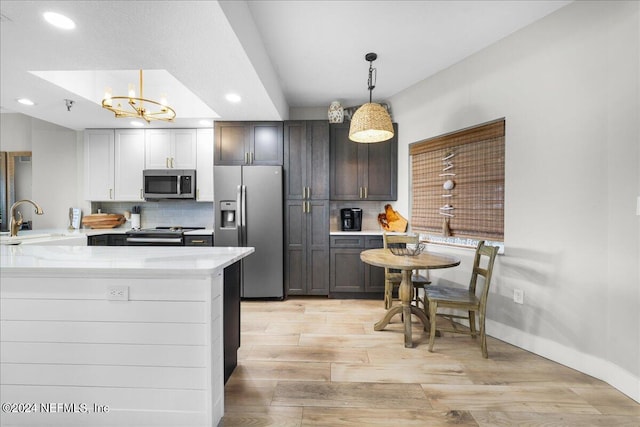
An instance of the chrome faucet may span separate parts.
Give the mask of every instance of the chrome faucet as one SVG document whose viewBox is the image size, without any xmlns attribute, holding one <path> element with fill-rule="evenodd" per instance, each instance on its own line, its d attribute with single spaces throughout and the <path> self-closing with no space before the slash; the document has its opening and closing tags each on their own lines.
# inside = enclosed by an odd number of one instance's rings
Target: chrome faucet
<svg viewBox="0 0 640 427">
<path fill-rule="evenodd" d="M 11 206 L 10 211 L 10 236 L 17 236 L 18 231 L 23 222 L 22 214 L 15 209 L 20 205 L 26 203 L 32 204 L 35 208 L 35 212 L 38 216 L 44 214 L 44 212 L 40 206 L 36 203 L 34 201 L 25 199 L 26 200 L 20 200 L 16 202 Z M 19 218 L 17 220 L 15 216 L 17 212 Z"/>
</svg>

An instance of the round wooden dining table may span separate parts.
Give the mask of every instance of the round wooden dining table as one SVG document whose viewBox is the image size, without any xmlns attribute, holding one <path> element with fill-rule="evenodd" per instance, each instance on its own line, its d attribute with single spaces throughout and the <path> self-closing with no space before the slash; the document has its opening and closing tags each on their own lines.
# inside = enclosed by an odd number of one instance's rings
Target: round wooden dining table
<svg viewBox="0 0 640 427">
<path fill-rule="evenodd" d="M 395 255 L 388 249 L 371 249 L 361 252 L 360 257 L 363 262 L 375 266 L 401 270 L 402 278 L 399 290 L 399 297 L 402 305 L 396 305 L 389 308 L 384 317 L 374 325 L 374 330 L 379 331 L 385 328 L 395 314 L 402 313 L 403 317 L 405 346 L 409 348 L 413 346 L 412 339 L 411 314 L 415 314 L 423 323 L 425 330 L 429 327 L 429 321 L 424 311 L 411 304 L 413 290 L 411 281 L 412 271 L 419 269 L 438 269 L 454 267 L 460 264 L 460 260 L 450 256 L 428 251 L 421 252 L 417 255 Z"/>
</svg>

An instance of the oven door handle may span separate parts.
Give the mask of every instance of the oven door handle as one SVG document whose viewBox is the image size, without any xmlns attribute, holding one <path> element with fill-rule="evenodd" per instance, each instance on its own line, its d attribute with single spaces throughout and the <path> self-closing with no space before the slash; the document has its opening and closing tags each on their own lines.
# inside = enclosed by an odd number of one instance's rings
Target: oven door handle
<svg viewBox="0 0 640 427">
<path fill-rule="evenodd" d="M 129 237 L 125 240 L 129 243 L 173 243 L 182 244 L 182 237 L 172 238 L 166 238 L 144 237 Z"/>
</svg>

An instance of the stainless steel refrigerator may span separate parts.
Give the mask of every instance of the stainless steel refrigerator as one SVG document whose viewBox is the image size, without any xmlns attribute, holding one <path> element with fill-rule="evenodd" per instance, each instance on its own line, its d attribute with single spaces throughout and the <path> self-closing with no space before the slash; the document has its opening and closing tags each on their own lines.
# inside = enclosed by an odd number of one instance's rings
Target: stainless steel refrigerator
<svg viewBox="0 0 640 427">
<path fill-rule="evenodd" d="M 214 246 L 255 247 L 255 252 L 242 260 L 241 277 L 241 298 L 284 298 L 283 273 L 283 174 L 281 166 L 214 166 L 215 233 L 214 238 Z"/>
</svg>

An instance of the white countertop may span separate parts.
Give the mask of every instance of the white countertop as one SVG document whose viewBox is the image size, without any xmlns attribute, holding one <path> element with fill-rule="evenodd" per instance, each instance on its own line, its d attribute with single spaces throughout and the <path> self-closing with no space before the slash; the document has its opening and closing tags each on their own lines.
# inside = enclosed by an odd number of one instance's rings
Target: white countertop
<svg viewBox="0 0 640 427">
<path fill-rule="evenodd" d="M 80 245 L 84 243 L 80 243 L 82 238 L 86 243 L 86 237 L 91 236 L 109 234 L 120 234 L 122 235 L 131 230 L 130 228 L 116 227 L 117 228 L 99 229 L 52 229 L 30 230 L 23 230 L 19 231 L 17 236 L 11 238 L 6 231 L 0 237 L 0 244 L 6 245 L 19 244 L 57 244 L 56 242 L 60 242 L 59 244 L 76 244 Z M 203 229 L 187 231 L 183 234 L 196 236 L 209 235 L 213 235 L 214 229 Z"/>
<path fill-rule="evenodd" d="M 40 276 L 68 274 L 74 276 L 82 275 L 91 277 L 100 275 L 119 276 L 145 276 L 150 274 L 168 276 L 194 276 L 211 275 L 217 270 L 228 266 L 254 252 L 253 247 L 138 247 L 116 246 L 52 246 L 30 245 L 0 245 L 0 276 Z"/>
<path fill-rule="evenodd" d="M 351 231 L 347 231 L 331 230 L 329 235 L 353 235 L 357 236 L 366 235 L 376 235 L 383 236 L 384 231 L 380 229 L 374 230 Z M 388 235 L 401 235 L 407 233 L 393 232 L 387 232 Z"/>
</svg>

